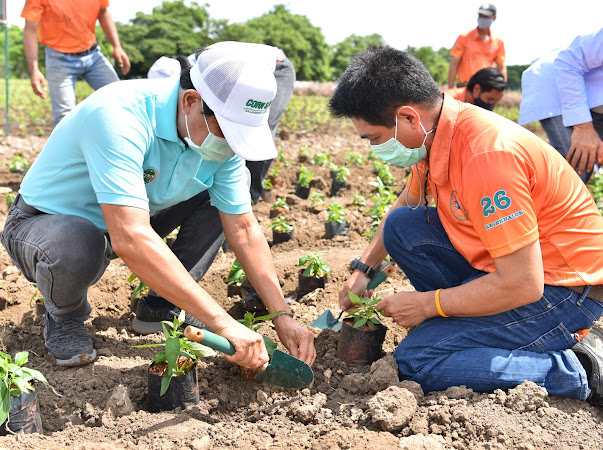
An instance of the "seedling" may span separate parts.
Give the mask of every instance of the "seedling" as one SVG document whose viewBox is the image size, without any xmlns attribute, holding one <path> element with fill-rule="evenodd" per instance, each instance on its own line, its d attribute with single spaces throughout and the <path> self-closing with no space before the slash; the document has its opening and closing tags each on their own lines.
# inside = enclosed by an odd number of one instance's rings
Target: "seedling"
<svg viewBox="0 0 603 450">
<path fill-rule="evenodd" d="M 139 284 L 135 287 L 131 295 L 131 305 L 135 305 L 140 298 L 144 296 L 148 293 L 149 288 L 143 281 L 139 280 Z M 126 281 L 126 283 L 130 283 L 137 279 L 137 277 L 133 272 Z"/>
<path fill-rule="evenodd" d="M 277 160 L 279 164 L 284 164 L 285 167 L 287 167 L 291 166 L 291 164 L 285 157 L 284 152 L 280 147 L 278 150 L 278 155 Z"/>
<path fill-rule="evenodd" d="M 25 174 L 31 165 L 21 154 L 16 154 L 13 158 L 7 165 L 10 172 L 16 173 L 20 173 Z"/>
<path fill-rule="evenodd" d="M 287 211 L 291 210 L 285 199 L 279 198 L 273 202 L 272 206 L 272 210 L 283 210 Z"/>
<path fill-rule="evenodd" d="M 362 206 L 366 206 L 366 200 L 364 196 L 363 197 L 360 193 L 356 193 L 353 195 L 353 199 L 351 204 L 349 205 L 352 206 L 356 206 L 360 207 Z"/>
<path fill-rule="evenodd" d="M 287 233 L 291 232 L 294 228 L 294 226 L 287 220 L 285 216 L 280 216 L 274 220 L 269 226 L 272 229 L 277 233 Z"/>
<path fill-rule="evenodd" d="M 39 293 L 40 293 L 39 289 L 38 289 L 36 284 L 35 283 L 32 285 L 36 286 L 36 290 L 30 299 L 30 308 L 33 308 L 34 306 L 34 302 L 37 303 L 43 304 L 45 301 L 45 299 L 43 297 L 37 298 Z"/>
<path fill-rule="evenodd" d="M 310 158 L 310 155 L 311 157 L 308 145 L 305 145 L 301 147 L 298 153 L 298 160 L 301 162 L 308 161 L 306 160 Z"/>
<path fill-rule="evenodd" d="M 256 317 L 254 312 L 246 312 L 243 319 L 239 319 L 238 321 L 248 328 L 256 332 L 257 332 L 262 325 L 262 322 L 268 321 L 277 315 L 284 311 L 278 311 L 271 314 Z M 272 354 L 277 347 L 277 344 L 270 338 L 266 336 L 262 336 L 267 350 L 270 357 L 272 357 Z"/>
<path fill-rule="evenodd" d="M 363 165 L 365 161 L 364 162 L 364 158 L 361 153 L 350 151 L 352 150 L 348 150 L 347 152 L 346 150 L 345 156 L 351 165 Z"/>
<path fill-rule="evenodd" d="M 7 209 L 10 208 L 15 199 L 17 194 L 12 192 L 10 193 L 5 194 L 5 198 Z"/>
<path fill-rule="evenodd" d="M 238 260 L 236 258 L 229 268 L 229 271 L 224 281 L 228 285 L 232 285 L 241 286 L 242 283 L 246 276 Z"/>
<path fill-rule="evenodd" d="M 350 175 L 350 171 L 347 166 L 342 166 L 337 169 L 337 173 L 335 177 L 335 180 L 342 183 L 345 183 Z"/>
<path fill-rule="evenodd" d="M 38 371 L 34 369 L 23 367 L 28 361 L 28 351 L 23 351 L 15 354 L 14 362 L 9 354 L 0 352 L 0 396 L 1 400 L 0 415 L 0 424 L 3 424 L 9 416 L 11 403 L 11 397 L 19 397 L 22 393 L 26 393 L 34 390 L 33 381 L 38 380 L 48 385 L 47 379 Z"/>
<path fill-rule="evenodd" d="M 312 180 L 314 176 L 314 173 L 303 164 L 301 164 L 297 183 L 298 186 L 309 188 Z"/>
<path fill-rule="evenodd" d="M 352 304 L 357 306 L 357 308 L 347 313 L 346 317 L 352 317 L 354 322 L 353 327 L 355 328 L 359 328 L 366 325 L 372 330 L 376 330 L 376 325 L 381 325 L 381 321 L 379 320 L 380 314 L 376 309 L 376 305 L 382 300 L 374 295 L 371 298 L 361 297 L 348 290 L 348 295 Z"/>
<path fill-rule="evenodd" d="M 273 189 L 273 184 L 270 178 L 265 178 L 262 183 L 263 189 L 267 191 L 269 191 Z"/>
<path fill-rule="evenodd" d="M 270 171 L 268 176 L 272 178 L 276 178 L 279 174 L 281 169 L 280 163 L 279 165 L 278 163 L 274 165 Z"/>
<path fill-rule="evenodd" d="M 316 165 L 321 166 L 328 166 L 330 162 L 330 158 L 331 156 L 329 151 L 326 151 L 324 154 L 320 152 L 317 153 L 314 157 L 311 162 Z"/>
<path fill-rule="evenodd" d="M 391 172 L 390 167 L 386 165 L 385 167 L 381 168 L 377 175 L 379 179 L 381 179 L 384 185 L 391 186 L 392 186 L 395 180 L 394 176 Z"/>
<path fill-rule="evenodd" d="M 344 224 L 346 221 L 346 215 L 345 208 L 337 203 L 334 199 L 329 207 L 327 219 L 325 221 L 329 223 L 333 223 Z"/>
<path fill-rule="evenodd" d="M 162 377 L 160 395 L 164 395 L 168 388 L 172 378 L 186 375 L 199 358 L 216 355 L 215 351 L 205 346 L 190 340 L 183 336 L 183 332 L 178 329 L 183 325 L 185 318 L 185 311 L 181 310 L 179 316 L 174 318 L 173 322 L 166 321 L 162 321 L 163 334 L 165 338 L 164 342 L 153 344 L 147 344 L 132 346 L 138 348 L 159 347 L 163 346 L 165 349 L 156 354 L 151 363 L 156 364 L 163 362 L 167 363 L 167 368 Z"/>
<path fill-rule="evenodd" d="M 302 274 L 304 276 L 308 277 L 321 278 L 331 273 L 331 269 L 322 259 L 320 255 L 323 251 L 318 252 L 314 253 L 309 252 L 298 260 L 298 267 L 306 266 Z"/>
<path fill-rule="evenodd" d="M 318 191 L 317 191 L 310 194 L 309 198 L 311 201 L 311 205 L 309 206 L 313 209 L 317 209 L 319 207 L 324 205 L 325 201 L 325 197 L 323 193 Z"/>
</svg>

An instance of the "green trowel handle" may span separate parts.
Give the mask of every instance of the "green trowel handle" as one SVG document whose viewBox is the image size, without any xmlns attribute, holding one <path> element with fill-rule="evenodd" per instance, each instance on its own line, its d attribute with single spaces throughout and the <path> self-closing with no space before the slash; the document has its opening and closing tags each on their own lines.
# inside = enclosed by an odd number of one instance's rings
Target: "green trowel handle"
<svg viewBox="0 0 603 450">
<path fill-rule="evenodd" d="M 225 338 L 209 331 L 200 329 L 192 326 L 187 326 L 184 331 L 184 336 L 193 341 L 201 343 L 213 349 L 232 356 L 235 352 L 235 347 Z"/>
<path fill-rule="evenodd" d="M 367 290 L 375 289 L 378 285 L 385 281 L 389 274 L 390 275 L 394 270 L 394 266 L 390 265 L 385 268 L 377 273 L 369 282 L 367 286 Z"/>
</svg>

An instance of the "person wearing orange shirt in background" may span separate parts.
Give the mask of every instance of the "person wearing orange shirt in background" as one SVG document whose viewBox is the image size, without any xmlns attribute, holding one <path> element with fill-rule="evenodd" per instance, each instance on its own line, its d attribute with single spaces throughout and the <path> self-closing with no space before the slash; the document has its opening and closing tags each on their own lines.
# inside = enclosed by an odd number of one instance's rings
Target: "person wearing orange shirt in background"
<svg viewBox="0 0 603 450">
<path fill-rule="evenodd" d="M 447 89 L 443 91 L 455 99 L 467 103 L 473 104 L 488 110 L 492 111 L 496 103 L 501 100 L 504 94 L 507 84 L 501 73 L 495 68 L 486 68 L 480 70 L 473 75 L 465 87 Z"/>
<path fill-rule="evenodd" d="M 505 64 L 505 51 L 503 41 L 491 33 L 490 27 L 496 19 L 497 10 L 493 4 L 483 4 L 478 10 L 478 27 L 459 36 L 450 52 L 452 58 L 449 69 L 448 82 L 449 88 L 453 88 L 458 74 L 458 80 L 457 87 L 463 87 L 478 70 L 496 65 L 497 69 L 501 72 L 505 80 L 507 79 L 507 72 Z"/>
<path fill-rule="evenodd" d="M 420 383 L 424 391 L 440 391 L 460 384 L 480 392 L 509 389 L 528 380 L 545 387 L 550 395 L 587 400 L 602 407 L 603 331 L 596 327 L 582 338 L 603 313 L 603 219 L 585 185 L 557 151 L 528 130 L 492 112 L 456 101 L 442 93 L 422 62 L 407 52 L 386 47 L 370 49 L 355 56 L 340 78 L 329 105 L 335 117 L 350 117 L 360 136 L 368 140 L 375 154 L 387 162 L 413 170 L 408 183 L 383 220 L 360 260 L 366 267 L 378 267 L 388 253 L 416 288 L 389 295 L 378 303 L 377 309 L 403 327 L 415 327 L 399 345 L 395 352 L 400 377 Z M 339 293 L 340 308 L 347 311 L 352 307 L 347 291 L 364 295 L 370 278 L 362 268 L 354 271 Z M 434 198 L 435 206 L 428 206 L 428 194 Z"/>
<path fill-rule="evenodd" d="M 128 73 L 130 68 L 130 61 L 121 46 L 115 24 L 108 10 L 109 0 L 27 0 L 20 16 L 26 20 L 23 35 L 24 50 L 28 66 L 32 88 L 35 94 L 44 99 L 47 97 L 47 81 L 52 105 L 54 127 L 76 105 L 75 86 L 78 77 L 84 78 L 95 91 L 107 84 L 120 80 L 111 63 L 103 56 L 95 38 L 95 27 L 97 19 L 113 48 L 113 54 L 124 75 Z M 45 46 L 46 79 L 39 69 L 38 62 L 38 30 L 40 42 Z"/>
</svg>

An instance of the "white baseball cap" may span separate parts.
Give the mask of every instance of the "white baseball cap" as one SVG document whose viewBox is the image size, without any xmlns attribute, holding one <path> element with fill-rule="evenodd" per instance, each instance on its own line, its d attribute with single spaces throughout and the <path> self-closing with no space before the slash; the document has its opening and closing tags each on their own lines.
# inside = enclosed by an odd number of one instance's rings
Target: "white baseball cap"
<svg viewBox="0 0 603 450">
<path fill-rule="evenodd" d="M 226 41 L 211 45 L 201 53 L 190 71 L 192 83 L 203 99 L 212 110 L 229 145 L 236 154 L 245 160 L 260 161 L 274 158 L 278 155 L 268 123 L 269 108 L 276 94 L 277 87 L 273 72 L 276 62 L 276 48 L 259 44 Z M 258 51 L 258 46 L 266 47 L 266 51 Z"/>
<path fill-rule="evenodd" d="M 164 78 L 168 77 L 179 76 L 181 71 L 181 66 L 179 61 L 175 59 L 164 56 L 162 56 L 152 65 L 148 72 L 147 77 L 148 79 L 157 78 Z"/>
</svg>

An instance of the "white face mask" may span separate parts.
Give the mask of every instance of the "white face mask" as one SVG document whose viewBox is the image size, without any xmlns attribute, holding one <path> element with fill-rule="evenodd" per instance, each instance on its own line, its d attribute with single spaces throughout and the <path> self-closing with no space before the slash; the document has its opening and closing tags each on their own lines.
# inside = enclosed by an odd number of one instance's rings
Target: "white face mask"
<svg viewBox="0 0 603 450">
<path fill-rule="evenodd" d="M 188 126 L 188 115 L 185 115 L 185 124 L 188 136 L 184 138 L 189 148 L 197 153 L 205 159 L 209 161 L 222 162 L 236 155 L 235 154 L 227 143 L 226 139 L 215 136 L 210 130 L 204 114 L 203 116 L 208 131 L 208 135 L 203 142 L 201 146 L 195 144 L 192 140 Z"/>
</svg>

